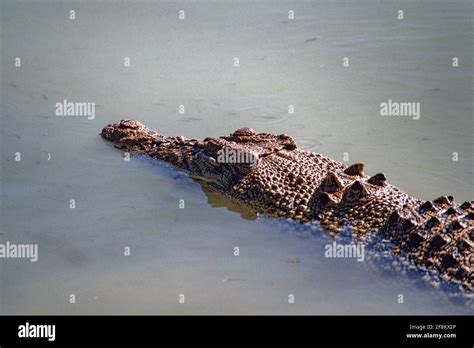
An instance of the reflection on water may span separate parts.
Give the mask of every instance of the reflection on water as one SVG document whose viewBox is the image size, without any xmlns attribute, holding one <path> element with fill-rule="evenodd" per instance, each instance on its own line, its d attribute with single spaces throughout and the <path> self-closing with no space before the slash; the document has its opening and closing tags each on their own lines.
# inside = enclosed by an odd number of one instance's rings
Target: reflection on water
<svg viewBox="0 0 474 348">
<path fill-rule="evenodd" d="M 213 207 L 219 208 L 220 207 L 224 207 L 230 211 L 240 214 L 241 217 L 247 220 L 256 220 L 258 216 L 256 212 L 247 206 L 232 199 L 211 188 L 205 183 L 200 183 L 205 194 L 208 200 L 208 204 Z"/>
</svg>

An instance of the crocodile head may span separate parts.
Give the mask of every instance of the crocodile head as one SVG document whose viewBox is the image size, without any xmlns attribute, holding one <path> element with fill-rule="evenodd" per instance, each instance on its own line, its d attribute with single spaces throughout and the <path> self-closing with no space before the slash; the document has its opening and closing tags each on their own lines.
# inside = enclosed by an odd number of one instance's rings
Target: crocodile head
<svg viewBox="0 0 474 348">
<path fill-rule="evenodd" d="M 101 133 L 102 137 L 111 142 L 118 148 L 128 151 L 144 154 L 165 161 L 178 168 L 187 171 L 193 178 L 208 182 L 216 188 L 225 190 L 256 169 L 261 161 L 266 157 L 282 150 L 291 151 L 297 149 L 295 141 L 289 136 L 284 134 L 276 135 L 264 133 L 257 134 L 252 128 L 242 128 L 238 129 L 228 136 L 216 137 L 209 137 L 202 140 L 190 139 L 180 136 L 172 137 L 162 135 L 147 128 L 138 121 L 127 119 L 104 127 Z"/>
<path fill-rule="evenodd" d="M 281 150 L 292 150 L 296 149 L 296 144 L 292 138 L 283 134 L 279 135 L 265 134 L 267 133 L 256 134 L 254 130 L 250 128 L 240 128 L 228 136 L 210 138 L 206 138 L 201 142 L 196 142 L 193 147 L 193 152 L 197 161 L 196 166 L 190 166 L 190 173 L 208 178 L 213 178 L 217 180 L 217 184 L 225 187 L 233 184 L 252 172 L 257 172 L 257 168 L 264 158 Z"/>
</svg>

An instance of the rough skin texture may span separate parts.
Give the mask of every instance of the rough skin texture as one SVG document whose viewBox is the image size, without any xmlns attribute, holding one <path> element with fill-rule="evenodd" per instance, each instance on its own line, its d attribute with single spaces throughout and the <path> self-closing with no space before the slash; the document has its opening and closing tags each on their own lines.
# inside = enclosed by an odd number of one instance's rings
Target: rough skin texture
<svg viewBox="0 0 474 348">
<path fill-rule="evenodd" d="M 380 173 L 370 177 L 364 174 L 364 163 L 358 163 L 348 166 L 320 154 L 304 151 L 298 148 L 294 140 L 289 135 L 256 134 L 251 128 L 242 128 L 227 136 L 205 139 L 201 141 L 180 136 L 168 137 L 148 129 L 136 120 L 123 120 L 118 123 L 107 125 L 102 131 L 101 136 L 123 150 L 141 154 L 170 163 L 177 169 L 188 172 L 191 176 L 205 181 L 208 186 L 249 206 L 257 212 L 272 216 L 291 218 L 302 223 L 318 224 L 332 233 L 337 233 L 343 227 L 351 227 L 353 234 L 380 233 L 391 240 L 395 255 L 402 251 L 417 263 L 439 271 L 443 279 L 458 284 L 462 292 L 471 292 L 474 274 L 471 265 L 474 261 L 473 249 L 474 239 L 474 202 L 470 201 L 457 205 L 451 196 L 442 196 L 432 201 L 424 201 L 410 196 L 388 182 L 384 174 Z M 251 155 L 257 161 L 250 163 L 225 163 L 219 160 L 221 152 L 230 150 Z"/>
</svg>

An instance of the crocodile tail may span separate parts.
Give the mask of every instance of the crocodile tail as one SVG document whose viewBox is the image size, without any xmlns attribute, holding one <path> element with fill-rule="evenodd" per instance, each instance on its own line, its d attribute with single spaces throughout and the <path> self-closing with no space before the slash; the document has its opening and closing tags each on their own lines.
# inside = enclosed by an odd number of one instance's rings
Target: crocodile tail
<svg viewBox="0 0 474 348">
<path fill-rule="evenodd" d="M 418 264 L 422 264 L 429 268 L 438 270 L 444 279 L 456 282 L 465 290 L 472 290 L 473 286 L 474 274 L 472 268 L 474 261 L 473 247 L 474 243 L 474 202 L 472 201 L 457 205 L 452 197 L 441 196 L 433 201 L 427 201 L 419 205 L 415 211 L 408 211 L 402 210 L 392 212 L 385 222 L 382 231 L 399 249 L 407 254 Z"/>
</svg>

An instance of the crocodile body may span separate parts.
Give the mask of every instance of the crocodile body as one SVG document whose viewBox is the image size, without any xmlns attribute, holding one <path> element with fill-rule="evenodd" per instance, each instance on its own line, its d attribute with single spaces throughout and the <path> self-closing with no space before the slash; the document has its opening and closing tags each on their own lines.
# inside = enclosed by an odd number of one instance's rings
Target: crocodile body
<svg viewBox="0 0 474 348">
<path fill-rule="evenodd" d="M 390 240 L 395 254 L 402 252 L 417 264 L 438 271 L 443 279 L 459 287 L 462 292 L 473 292 L 474 202 L 470 201 L 458 205 L 451 196 L 442 196 L 432 201 L 424 201 L 411 196 L 389 183 L 382 172 L 370 177 L 364 174 L 364 163 L 358 163 L 348 166 L 317 153 L 308 152 L 298 148 L 293 138 L 287 135 L 258 134 L 249 128 L 237 129 L 232 135 L 201 140 L 165 136 L 149 129 L 136 120 L 123 120 L 103 128 L 101 136 L 123 150 L 141 154 L 166 162 L 196 178 L 204 180 L 209 187 L 229 196 L 262 214 L 293 219 L 301 223 L 317 224 L 334 235 L 344 227 L 349 227 L 354 235 L 360 236 L 369 233 L 381 234 Z"/>
</svg>

